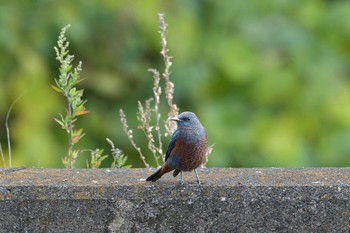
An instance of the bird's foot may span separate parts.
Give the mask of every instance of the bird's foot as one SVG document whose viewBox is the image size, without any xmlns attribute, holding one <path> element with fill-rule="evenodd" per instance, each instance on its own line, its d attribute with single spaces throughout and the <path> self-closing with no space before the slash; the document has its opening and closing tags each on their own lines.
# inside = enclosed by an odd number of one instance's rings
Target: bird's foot
<svg viewBox="0 0 350 233">
<path fill-rule="evenodd" d="M 182 175 L 182 171 L 180 171 L 180 183 L 183 187 L 184 183 L 183 176 Z"/>
<path fill-rule="evenodd" d="M 201 185 L 201 181 L 200 180 L 197 172 L 195 168 L 194 170 L 196 177 L 198 186 L 199 185 Z"/>
</svg>

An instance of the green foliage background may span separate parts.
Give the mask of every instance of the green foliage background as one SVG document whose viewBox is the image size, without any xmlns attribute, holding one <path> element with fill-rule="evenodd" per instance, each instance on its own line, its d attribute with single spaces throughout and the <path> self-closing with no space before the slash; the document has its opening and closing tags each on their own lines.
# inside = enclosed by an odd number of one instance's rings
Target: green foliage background
<svg viewBox="0 0 350 233">
<path fill-rule="evenodd" d="M 163 69 L 158 30 L 158 12 L 164 12 L 169 25 L 168 44 L 174 58 L 171 77 L 175 85 L 175 100 L 181 111 L 188 110 L 195 111 L 207 129 L 210 144 L 216 143 L 207 166 L 255 167 L 260 166 L 350 166 L 350 1 L 311 1 L 293 0 L 247 1 L 231 0 L 177 1 L 145 0 L 123 1 L 107 0 L 71 1 L 37 0 L 33 1 L 5 1 L 0 6 L 0 138 L 4 148 L 6 144 L 5 123 L 6 112 L 13 101 L 26 90 L 25 96 L 14 106 L 10 122 L 13 150 L 13 164 L 44 167 L 62 167 L 61 159 L 67 151 L 66 134 L 52 119 L 64 110 L 64 99 L 50 88 L 58 74 L 58 66 L 53 49 L 61 28 L 70 23 L 71 27 L 67 34 L 71 51 L 83 64 L 83 81 L 79 87 L 85 89 L 86 106 L 92 113 L 81 117 L 77 127 L 83 127 L 87 135 L 81 141 L 80 148 L 110 148 L 105 138 L 111 138 L 129 157 L 129 162 L 136 167 L 143 165 L 125 136 L 118 115 L 119 108 L 124 108 L 129 120 L 129 126 L 134 129 L 135 139 L 146 153 L 146 140 L 138 134 L 136 121 L 137 101 L 152 96 L 152 77 L 147 68 Z M 86 153 L 79 161 L 81 167 L 85 167 Z M 105 167 L 112 161 L 105 161 Z"/>
</svg>

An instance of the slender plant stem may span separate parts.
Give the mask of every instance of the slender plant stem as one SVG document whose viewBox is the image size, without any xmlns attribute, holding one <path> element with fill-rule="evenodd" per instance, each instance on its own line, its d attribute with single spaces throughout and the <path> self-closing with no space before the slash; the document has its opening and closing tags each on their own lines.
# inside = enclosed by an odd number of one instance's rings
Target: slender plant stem
<svg viewBox="0 0 350 233">
<path fill-rule="evenodd" d="M 168 54 L 169 50 L 167 47 L 167 42 L 166 38 L 167 30 L 167 24 L 165 21 L 164 14 L 160 13 L 158 14 L 159 18 L 159 25 L 161 37 L 161 44 L 162 48 L 160 54 L 162 55 L 165 66 L 165 67 L 164 71 L 162 75 L 165 81 L 165 96 L 169 107 L 168 118 L 173 117 L 177 115 L 179 110 L 177 106 L 173 102 L 174 85 L 170 80 L 170 68 L 172 64 L 171 59 L 173 58 Z M 174 131 L 176 128 L 176 123 L 168 120 L 166 123 L 166 131 L 167 131 L 166 135 L 171 135 Z"/>
<path fill-rule="evenodd" d="M 5 124 L 7 135 L 8 150 L 9 164 L 10 169 L 12 166 L 12 159 L 11 144 L 10 135 L 9 120 L 10 114 L 14 106 L 19 100 L 26 92 L 26 91 L 23 93 L 18 97 L 15 100 L 11 105 L 7 113 L 6 118 Z"/>
<path fill-rule="evenodd" d="M 144 164 L 146 168 L 149 168 L 150 166 L 146 161 L 145 157 L 144 157 L 140 148 L 140 147 L 137 146 L 133 139 L 132 130 L 129 130 L 125 114 L 123 110 L 121 108 L 120 110 L 120 117 L 123 127 L 123 129 L 132 145 L 136 150 L 139 154 L 140 157 Z"/>
<path fill-rule="evenodd" d="M 69 147 L 68 154 L 68 158 L 69 162 L 68 163 L 70 168 L 73 168 L 72 155 L 73 151 L 73 147 L 72 132 L 74 126 L 72 120 L 73 122 L 72 110 L 71 101 L 70 103 L 69 97 L 69 93 L 66 93 L 67 103 L 67 107 L 69 114 L 68 126 L 67 130 L 68 136 L 68 143 Z"/>
<path fill-rule="evenodd" d="M 80 60 L 78 64 L 74 69 L 72 63 L 74 59 L 74 55 L 70 55 L 68 49 L 69 43 L 65 35 L 66 31 L 70 26 L 69 24 L 62 29 L 57 42 L 57 48 L 55 45 L 54 49 L 56 53 L 56 59 L 60 62 L 60 66 L 59 70 L 60 72 L 59 79 L 55 79 L 56 85 L 58 86 L 52 86 L 54 90 L 58 92 L 63 94 L 66 99 L 66 113 L 64 118 L 60 113 L 61 119 L 55 119 L 62 128 L 67 132 L 68 140 L 68 155 L 63 158 L 63 163 L 66 168 L 74 168 L 76 160 L 80 152 L 79 150 L 74 149 L 75 144 L 84 136 L 82 129 L 75 131 L 74 128 L 74 123 L 77 119 L 77 116 L 84 115 L 88 113 L 89 111 L 85 109 L 84 105 L 86 102 L 86 100 L 82 100 L 83 90 L 77 90 L 75 85 L 79 83 L 82 79 L 80 79 L 80 75 L 82 64 Z"/>
<path fill-rule="evenodd" d="M 156 117 L 156 124 L 155 129 L 157 133 L 158 141 L 158 147 L 156 148 L 162 159 L 162 160 L 164 164 L 165 158 L 163 155 L 163 152 L 162 147 L 163 149 L 162 140 L 162 135 L 160 129 L 160 116 L 159 109 L 160 101 L 161 89 L 159 85 L 160 77 L 159 72 L 155 69 L 149 69 L 148 71 L 152 73 L 153 74 L 154 82 L 154 87 L 153 89 L 155 102 L 154 105 L 154 110 Z"/>
<path fill-rule="evenodd" d="M 2 148 L 1 141 L 0 144 L 0 152 L 3 164 L 3 167 L 6 168 L 6 166 L 4 154 Z"/>
<path fill-rule="evenodd" d="M 137 117 L 141 124 L 138 128 L 142 130 L 148 141 L 148 147 L 151 151 L 158 167 L 160 166 L 159 161 L 160 156 L 165 163 L 165 158 L 163 155 L 162 133 L 161 132 L 160 121 L 161 117 L 160 110 L 160 99 L 162 92 L 161 88 L 159 84 L 162 76 L 163 78 L 165 82 L 165 98 L 169 107 L 168 118 L 178 115 L 179 108 L 173 102 L 174 85 L 170 80 L 170 69 L 172 64 L 171 60 L 172 58 L 168 52 L 166 36 L 167 32 L 167 25 L 164 18 L 164 14 L 159 13 L 159 32 L 161 36 L 161 53 L 165 66 L 162 75 L 155 69 L 149 69 L 147 70 L 153 74 L 154 81 L 153 85 L 154 103 L 154 108 L 150 108 L 150 103 L 153 98 L 146 100 L 145 109 L 139 100 L 138 105 L 138 110 Z M 120 118 L 123 125 L 123 128 L 128 137 L 129 141 L 139 154 L 141 159 L 147 168 L 149 167 L 144 156 L 143 155 L 140 148 L 136 144 L 133 139 L 132 130 L 129 130 L 125 115 L 122 109 L 120 109 Z M 165 132 L 164 136 L 168 136 L 172 134 L 176 127 L 176 123 L 166 120 L 164 122 Z M 157 135 L 153 135 L 153 129 L 154 125 L 152 125 L 153 121 L 151 111 L 154 111 L 155 115 L 155 131 Z M 157 139 L 157 144 L 155 141 L 155 136 Z"/>
<path fill-rule="evenodd" d="M 154 141 L 154 137 L 152 132 L 152 128 L 154 128 L 150 125 L 151 119 L 151 109 L 150 105 L 153 100 L 151 97 L 150 99 L 146 100 L 145 103 L 145 109 L 140 101 L 138 101 L 138 106 L 139 111 L 138 112 L 139 116 L 138 119 L 141 123 L 141 128 L 148 141 L 148 147 L 152 153 L 155 161 L 156 161 L 158 167 L 160 166 L 159 161 L 158 162 L 159 158 L 157 155 L 158 151 L 158 149 L 155 145 Z"/>
</svg>

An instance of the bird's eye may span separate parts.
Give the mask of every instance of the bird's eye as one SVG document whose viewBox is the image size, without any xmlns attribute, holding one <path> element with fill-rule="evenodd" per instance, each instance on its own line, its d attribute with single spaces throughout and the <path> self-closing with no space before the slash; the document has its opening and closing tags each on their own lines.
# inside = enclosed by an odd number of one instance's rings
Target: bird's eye
<svg viewBox="0 0 350 233">
<path fill-rule="evenodd" d="M 187 122 L 190 121 L 190 118 L 186 117 L 184 117 L 183 120 Z"/>
</svg>

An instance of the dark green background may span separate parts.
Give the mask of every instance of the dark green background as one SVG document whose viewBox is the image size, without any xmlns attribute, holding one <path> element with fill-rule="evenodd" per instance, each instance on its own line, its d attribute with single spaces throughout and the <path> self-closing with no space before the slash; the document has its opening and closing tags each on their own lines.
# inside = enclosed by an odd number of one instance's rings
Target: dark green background
<svg viewBox="0 0 350 233">
<path fill-rule="evenodd" d="M 53 49 L 61 28 L 68 24 L 72 25 L 67 34 L 68 40 L 72 43 L 70 49 L 83 64 L 82 78 L 86 78 L 79 87 L 85 90 L 86 106 L 92 113 L 81 117 L 76 127 L 84 127 L 86 134 L 78 148 L 110 148 L 104 138 L 111 138 L 129 157 L 128 163 L 135 167 L 142 166 L 140 159 L 130 145 L 122 130 L 118 112 L 121 107 L 126 111 L 130 127 L 135 131 L 135 139 L 146 154 L 146 141 L 138 131 L 136 122 L 137 100 L 144 100 L 152 95 L 153 79 L 147 68 L 163 69 L 158 28 L 157 12 L 164 12 L 169 25 L 168 42 L 173 61 L 171 78 L 175 85 L 175 100 L 181 111 L 190 110 L 195 112 L 207 129 L 210 144 L 216 144 L 207 166 L 255 167 L 259 166 L 350 166 L 350 1 L 260 1 L 223 0 L 219 1 L 146 1 L 142 0 L 126 1 L 99 0 L 79 1 L 22 1 L 1 2 L 0 16 L 0 136 L 3 147 L 6 151 L 5 116 L 10 104 L 22 93 L 27 92 L 13 109 L 10 123 L 12 139 L 14 165 L 21 165 L 45 167 L 62 167 L 61 159 L 67 151 L 66 133 L 52 119 L 65 110 L 64 98 L 50 88 L 58 74 L 58 63 Z M 88 154 L 81 154 L 78 167 L 84 167 Z M 105 161 L 104 166 L 108 166 L 109 161 Z"/>
</svg>

